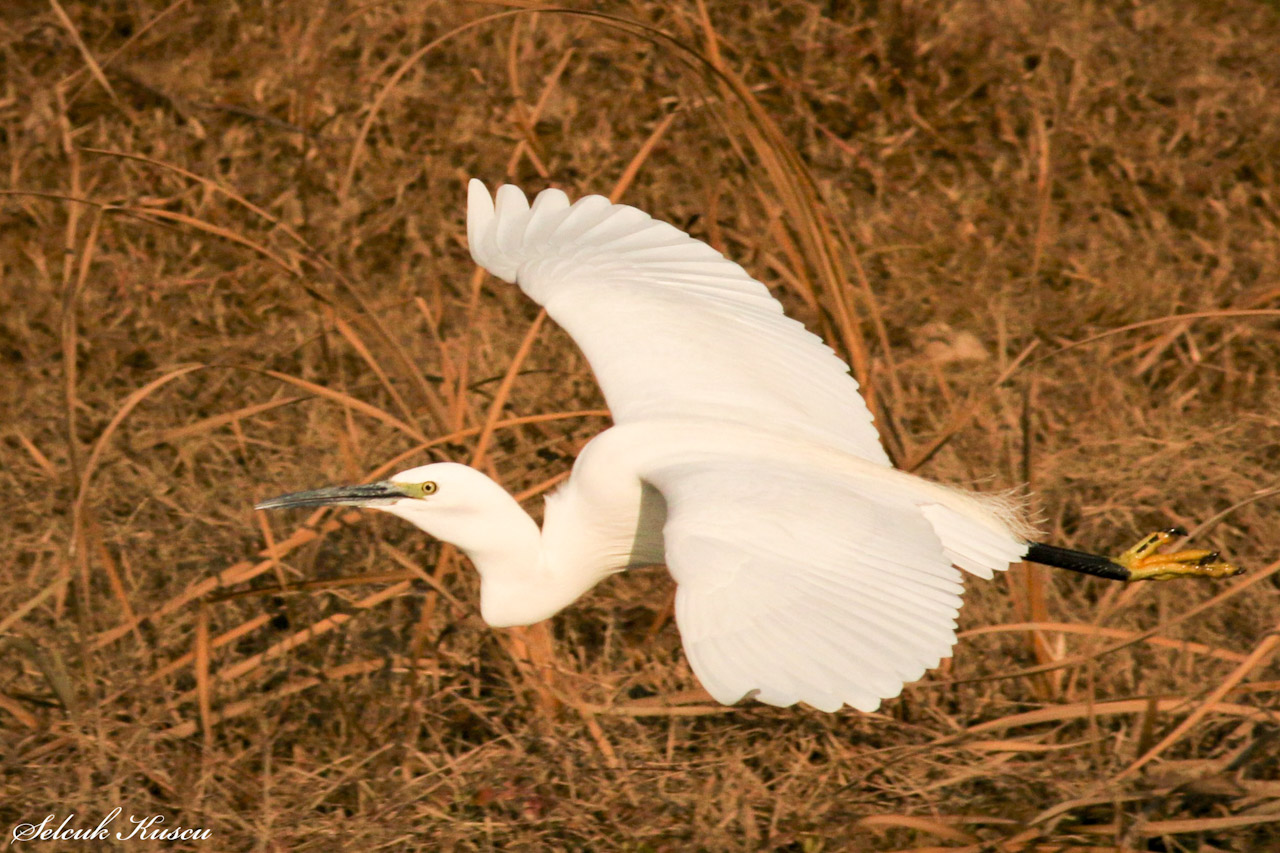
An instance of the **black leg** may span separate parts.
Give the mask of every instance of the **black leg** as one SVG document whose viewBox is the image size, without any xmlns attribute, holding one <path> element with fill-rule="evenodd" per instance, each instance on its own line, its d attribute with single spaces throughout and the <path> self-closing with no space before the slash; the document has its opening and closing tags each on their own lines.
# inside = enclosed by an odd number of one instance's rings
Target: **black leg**
<svg viewBox="0 0 1280 853">
<path fill-rule="evenodd" d="M 1129 581 L 1132 575 L 1131 570 L 1104 556 L 1038 543 L 1032 543 L 1029 548 L 1025 557 L 1027 561 L 1112 580 Z"/>
</svg>

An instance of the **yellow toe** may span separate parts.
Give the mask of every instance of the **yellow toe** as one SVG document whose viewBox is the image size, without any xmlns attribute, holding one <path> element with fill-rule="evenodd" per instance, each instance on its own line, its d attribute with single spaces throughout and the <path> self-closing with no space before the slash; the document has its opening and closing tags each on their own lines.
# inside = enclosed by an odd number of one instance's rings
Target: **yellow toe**
<svg viewBox="0 0 1280 853">
<path fill-rule="evenodd" d="M 1175 528 L 1150 534 L 1114 559 L 1114 561 L 1130 571 L 1129 581 L 1152 580 L 1169 580 L 1183 577 L 1224 578 L 1242 574 L 1243 570 L 1231 563 L 1221 560 L 1218 552 L 1199 549 L 1184 550 L 1171 553 L 1157 553 L 1157 549 L 1166 544 L 1176 536 L 1185 536 L 1185 531 Z"/>
</svg>

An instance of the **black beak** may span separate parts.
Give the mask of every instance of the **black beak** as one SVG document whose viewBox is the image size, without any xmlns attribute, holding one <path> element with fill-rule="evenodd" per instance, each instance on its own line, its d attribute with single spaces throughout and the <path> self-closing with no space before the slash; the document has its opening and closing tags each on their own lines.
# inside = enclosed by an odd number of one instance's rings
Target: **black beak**
<svg viewBox="0 0 1280 853">
<path fill-rule="evenodd" d="M 398 499 L 409 497 L 402 485 L 388 481 L 374 482 L 376 483 L 329 487 L 292 493 L 266 500 L 255 505 L 255 509 L 260 510 L 313 507 L 334 505 L 355 506 L 381 506 Z"/>
</svg>

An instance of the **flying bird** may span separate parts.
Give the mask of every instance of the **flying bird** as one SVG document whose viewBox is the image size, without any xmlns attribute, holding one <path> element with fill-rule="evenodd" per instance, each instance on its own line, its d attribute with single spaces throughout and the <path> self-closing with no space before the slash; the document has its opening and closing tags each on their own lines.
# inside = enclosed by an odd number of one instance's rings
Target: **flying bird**
<svg viewBox="0 0 1280 853">
<path fill-rule="evenodd" d="M 541 528 L 505 489 L 476 469 L 450 462 L 414 467 L 381 482 L 297 492 L 262 502 L 257 509 L 343 505 L 376 508 L 398 516 L 465 553 L 480 575 L 480 615 L 492 626 L 529 625 L 558 613 L 607 576 L 634 567 L 665 564 L 676 582 L 675 618 L 692 670 L 714 699 L 729 705 L 748 697 L 780 707 L 802 702 L 829 712 L 846 705 L 870 712 L 951 653 L 962 592 L 962 572 L 986 579 L 1021 559 L 1123 581 L 1191 576 L 1227 577 L 1240 571 L 1209 551 L 1159 552 L 1178 531 L 1155 532 L 1115 559 L 1034 542 L 1016 500 L 943 486 L 893 467 L 848 367 L 738 264 L 672 225 L 598 195 L 571 202 L 559 189 L 545 189 L 531 203 L 517 186 L 503 185 L 493 198 L 480 181 L 470 181 L 466 233 L 473 260 L 500 279 L 516 284 L 570 334 L 590 362 L 615 422 L 583 447 L 567 482 L 547 497 Z"/>
</svg>

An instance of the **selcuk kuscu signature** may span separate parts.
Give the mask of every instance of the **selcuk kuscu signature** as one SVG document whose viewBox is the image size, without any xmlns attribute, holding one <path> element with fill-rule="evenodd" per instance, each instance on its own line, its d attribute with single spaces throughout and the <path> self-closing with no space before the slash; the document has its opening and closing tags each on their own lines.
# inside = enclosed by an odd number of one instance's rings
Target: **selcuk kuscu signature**
<svg viewBox="0 0 1280 853">
<path fill-rule="evenodd" d="M 85 841 L 105 840 L 112 837 L 118 840 L 162 841 L 179 840 L 207 840 L 211 834 L 210 830 L 175 826 L 171 828 L 161 826 L 165 820 L 163 815 L 138 816 L 129 815 L 128 820 L 132 825 L 131 829 L 125 828 L 112 833 L 109 827 L 122 812 L 122 807 L 117 807 L 101 819 L 96 827 L 87 829 L 69 826 L 76 813 L 70 813 L 55 827 L 56 815 L 50 814 L 38 823 L 18 824 L 12 831 L 12 843 L 22 842 L 62 840 Z"/>
</svg>

